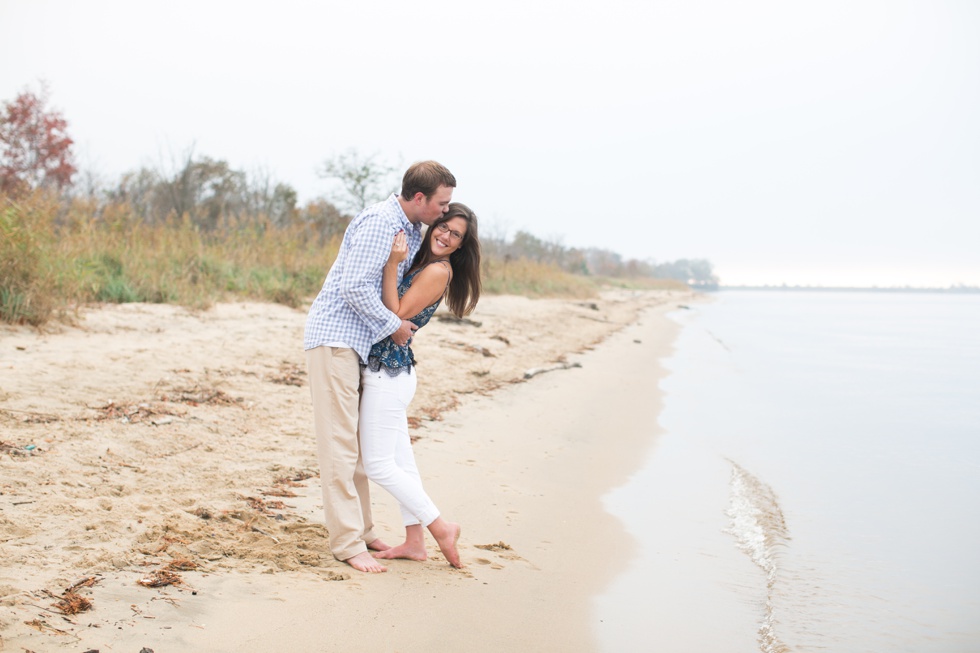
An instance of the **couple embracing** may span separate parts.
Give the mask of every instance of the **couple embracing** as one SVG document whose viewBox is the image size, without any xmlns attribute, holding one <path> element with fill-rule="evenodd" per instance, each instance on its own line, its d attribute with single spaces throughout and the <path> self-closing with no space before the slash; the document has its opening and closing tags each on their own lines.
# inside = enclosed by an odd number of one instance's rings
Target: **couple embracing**
<svg viewBox="0 0 980 653">
<path fill-rule="evenodd" d="M 433 160 L 412 164 L 403 177 L 401 192 L 360 212 L 348 226 L 335 261 L 307 316 L 304 337 L 326 522 L 333 556 L 366 573 L 387 571 L 379 559 L 426 559 L 424 528 L 433 536 L 446 560 L 454 567 L 463 567 L 457 547 L 460 525 L 444 519 L 424 490 L 414 458 L 407 425 L 407 408 L 416 390 L 415 359 L 410 345 L 415 331 L 426 324 L 444 297 L 450 311 L 460 317 L 472 311 L 480 297 L 480 252 L 476 217 L 466 205 L 451 202 L 456 179 L 448 169 Z M 405 542 L 390 548 L 374 532 L 368 478 L 390 492 L 399 503 L 405 529 Z"/>
</svg>

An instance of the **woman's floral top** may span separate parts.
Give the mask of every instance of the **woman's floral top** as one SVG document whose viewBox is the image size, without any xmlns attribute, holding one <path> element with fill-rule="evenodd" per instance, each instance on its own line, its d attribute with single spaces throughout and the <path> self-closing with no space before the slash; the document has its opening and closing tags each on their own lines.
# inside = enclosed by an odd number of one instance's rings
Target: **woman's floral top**
<svg viewBox="0 0 980 653">
<path fill-rule="evenodd" d="M 369 354 L 367 366 L 372 372 L 376 372 L 383 368 L 391 376 L 395 376 L 403 372 L 411 374 L 411 369 L 416 363 L 414 355 L 410 346 L 399 347 L 389 336 L 373 345 Z M 426 325 L 440 304 L 442 296 L 436 302 L 425 308 L 409 320 L 421 328 Z M 398 295 L 400 299 L 411 285 L 414 278 L 424 268 L 420 268 L 404 277 L 398 288 Z"/>
</svg>

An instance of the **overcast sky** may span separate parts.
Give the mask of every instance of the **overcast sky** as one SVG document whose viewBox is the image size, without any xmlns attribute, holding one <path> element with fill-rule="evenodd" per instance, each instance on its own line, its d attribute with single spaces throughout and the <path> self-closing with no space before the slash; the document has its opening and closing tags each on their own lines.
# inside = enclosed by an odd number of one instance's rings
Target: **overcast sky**
<svg viewBox="0 0 980 653">
<path fill-rule="evenodd" d="M 441 2 L 431 1 L 264 2 L 0 0 L 0 101 L 48 81 L 52 106 L 65 114 L 81 165 L 114 180 L 121 173 L 193 150 L 245 170 L 263 168 L 297 189 L 303 202 L 329 190 L 315 170 L 326 158 L 353 147 L 403 165 L 430 157 L 448 165 L 459 181 L 454 198 L 470 205 L 494 234 L 522 230 L 572 246 L 596 246 L 638 259 L 708 258 L 725 284 L 980 285 L 980 3 L 973 0 L 657 0 Z"/>
</svg>

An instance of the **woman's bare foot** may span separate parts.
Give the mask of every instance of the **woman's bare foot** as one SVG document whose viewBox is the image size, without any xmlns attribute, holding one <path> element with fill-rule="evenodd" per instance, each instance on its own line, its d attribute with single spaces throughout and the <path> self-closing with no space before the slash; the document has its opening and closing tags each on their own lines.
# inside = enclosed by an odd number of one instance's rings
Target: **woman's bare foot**
<svg viewBox="0 0 980 653">
<path fill-rule="evenodd" d="M 367 544 L 368 549 L 375 551 L 384 551 L 390 549 L 391 547 L 378 538 Z"/>
<path fill-rule="evenodd" d="M 369 552 L 365 551 L 343 561 L 355 569 L 363 572 L 372 573 L 377 573 L 386 572 L 387 568 L 376 561 L 374 557 Z"/>
<path fill-rule="evenodd" d="M 421 525 L 406 526 L 406 537 L 405 542 L 394 547 L 389 547 L 374 554 L 374 557 L 381 559 L 408 559 L 418 561 L 423 561 L 427 559 L 424 538 L 424 532 Z"/>
<path fill-rule="evenodd" d="M 451 566 L 455 568 L 464 568 L 456 545 L 461 533 L 461 527 L 458 523 L 444 522 L 445 528 L 440 530 L 439 534 L 430 529 L 442 553 Z"/>
<path fill-rule="evenodd" d="M 407 559 L 417 561 L 424 561 L 428 558 L 424 545 L 414 545 L 407 542 L 373 554 L 374 557 L 380 559 Z"/>
</svg>

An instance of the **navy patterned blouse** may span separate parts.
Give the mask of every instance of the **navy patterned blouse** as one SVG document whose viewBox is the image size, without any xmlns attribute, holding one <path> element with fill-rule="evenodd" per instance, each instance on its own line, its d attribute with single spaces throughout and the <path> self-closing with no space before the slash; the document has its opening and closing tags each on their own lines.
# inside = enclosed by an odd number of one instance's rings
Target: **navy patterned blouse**
<svg viewBox="0 0 980 653">
<path fill-rule="evenodd" d="M 376 372 L 383 368 L 391 376 L 396 376 L 402 372 L 411 373 L 411 369 L 416 363 L 413 352 L 410 346 L 399 347 L 389 336 L 373 345 L 369 354 L 367 366 L 372 372 Z M 421 328 L 426 325 L 440 304 L 442 296 L 436 302 L 425 308 L 409 320 Z M 415 276 L 424 268 L 420 268 L 404 277 L 398 288 L 398 295 L 400 299 L 410 287 Z"/>
</svg>

